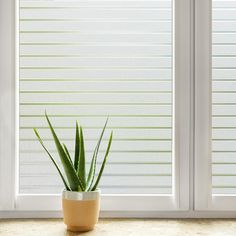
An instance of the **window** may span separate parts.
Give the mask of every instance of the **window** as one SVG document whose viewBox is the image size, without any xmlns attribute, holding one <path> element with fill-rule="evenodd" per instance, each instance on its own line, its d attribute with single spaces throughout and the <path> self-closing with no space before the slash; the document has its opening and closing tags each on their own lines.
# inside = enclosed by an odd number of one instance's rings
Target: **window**
<svg viewBox="0 0 236 236">
<path fill-rule="evenodd" d="M 202 19 L 197 27 L 198 31 L 202 30 L 206 34 L 198 35 L 196 43 L 198 52 L 196 56 L 197 65 L 196 69 L 198 75 L 195 81 L 198 79 L 196 90 L 196 99 L 197 103 L 196 110 L 196 143 L 195 149 L 196 177 L 196 195 L 196 209 L 201 210 L 226 210 L 231 211 L 235 210 L 234 202 L 235 200 L 235 166 L 234 155 L 235 151 L 234 144 L 235 127 L 234 123 L 235 109 L 234 99 L 235 95 L 234 86 L 234 72 L 235 68 L 234 47 L 235 42 L 234 37 L 235 11 L 235 1 L 224 1 L 214 0 L 205 4 L 205 11 L 200 13 L 200 3 L 199 6 L 199 11 L 197 15 Z M 212 11 L 212 16 L 208 13 Z"/>
<path fill-rule="evenodd" d="M 115 137 L 109 161 L 101 183 L 104 201 L 103 211 L 107 211 L 124 209 L 133 211 L 166 210 L 186 208 L 189 200 L 179 203 L 180 188 L 185 189 L 188 173 L 180 175 L 180 168 L 184 168 L 183 159 L 187 163 L 186 153 L 189 147 L 182 144 L 176 145 L 175 137 L 182 141 L 189 136 L 189 115 L 184 117 L 179 111 L 188 106 L 188 93 L 183 97 L 182 92 L 189 83 L 188 69 L 184 73 L 182 69 L 190 59 L 185 54 L 189 49 L 188 25 L 182 34 L 174 33 L 174 29 L 187 20 L 190 14 L 181 15 L 184 8 L 190 5 L 179 4 L 177 9 L 171 0 L 139 1 L 72 1 L 68 2 L 47 0 L 43 1 L 31 1 L 19 0 L 19 150 L 19 166 L 16 207 L 20 210 L 31 209 L 29 202 L 37 203 L 44 197 L 45 201 L 35 205 L 33 209 L 60 209 L 60 195 L 56 204 L 48 205 L 53 198 L 52 194 L 59 194 L 63 187 L 53 167 L 36 140 L 32 128 L 37 127 L 50 150 L 56 155 L 55 148 L 44 118 L 44 112 L 46 108 L 60 137 L 73 149 L 74 127 L 75 118 L 85 127 L 87 155 L 90 156 L 106 117 L 110 117 L 108 128 L 114 130 Z M 178 77 L 182 77 L 182 82 L 174 83 Z M 182 58 L 182 63 L 174 61 L 178 58 Z M 174 47 L 178 42 L 178 50 Z"/>
<path fill-rule="evenodd" d="M 236 152 L 235 145 L 235 103 L 236 99 L 235 94 L 235 81 L 236 76 L 235 71 L 236 64 L 235 49 L 236 41 L 235 37 L 236 11 L 236 5 L 233 1 L 225 3 L 224 1 L 213 1 L 212 34 L 213 39 L 212 44 L 212 111 L 212 163 L 213 161 L 212 170 L 213 176 L 212 183 L 213 187 L 212 192 L 214 194 L 236 194 L 236 188 L 235 183 L 236 177 L 236 169 L 235 156 Z"/>
<path fill-rule="evenodd" d="M 3 119 L 0 124 L 1 147 L 0 152 L 0 205 L 2 210 L 11 211 L 21 214 L 41 211 L 42 215 L 55 214 L 60 208 L 60 193 L 63 187 L 53 166 L 35 138 L 32 127 L 37 127 L 50 151 L 56 155 L 55 148 L 43 114 L 46 109 L 58 134 L 70 148 L 72 153 L 75 121 L 77 118 L 85 130 L 87 156 L 90 157 L 97 138 L 107 116 L 109 116 L 108 132 L 114 129 L 114 140 L 109 160 L 100 186 L 103 193 L 101 210 L 103 216 L 182 216 L 186 217 L 211 216 L 225 212 L 226 216 L 235 216 L 230 211 L 235 209 L 236 176 L 235 145 L 236 136 L 235 121 L 235 35 L 236 5 L 235 1 L 209 0 L 128 0 L 54 1 L 50 0 L 16 1 L 1 1 L 5 10 L 0 6 L 3 19 L 0 23 L 1 42 L 0 81 L 1 98 L 0 109 Z"/>
<path fill-rule="evenodd" d="M 10 63 L 16 61 L 5 71 L 16 72 L 7 76 L 6 85 L 2 87 L 7 92 L 6 99 L 10 98 L 9 111 L 4 117 L 11 128 L 9 136 L 4 141 L 12 144 L 4 146 L 1 155 L 1 161 L 4 165 L 1 170 L 1 192 L 7 192 L 1 201 L 2 209 L 21 211 L 54 211 L 60 209 L 60 193 L 62 186 L 54 169 L 35 138 L 32 128 L 37 127 L 50 150 L 56 155 L 53 143 L 45 122 L 44 111 L 46 109 L 58 133 L 71 148 L 73 148 L 74 124 L 76 117 L 85 128 L 87 155 L 91 153 L 99 132 L 107 116 L 109 115 L 109 129 L 114 129 L 115 137 L 109 163 L 101 184 L 103 195 L 102 212 L 121 211 L 138 212 L 188 209 L 188 177 L 190 122 L 190 91 L 184 94 L 183 91 L 189 91 L 190 81 L 190 11 L 190 2 L 186 0 L 176 5 L 175 1 L 168 0 L 142 1 L 124 1 L 120 0 L 108 1 L 33 1 L 20 0 L 5 2 L 9 14 L 5 21 L 13 31 L 8 31 L 2 24 L 1 29 L 7 43 L 7 48 L 14 52 L 6 57 Z M 3 157 L 10 150 L 9 158 L 6 162 Z M 10 90 L 5 89 L 11 84 Z M 4 104 L 0 108 L 4 111 Z M 3 181 L 5 175 L 7 182 Z M 187 114 L 182 113 L 187 109 Z"/>
<path fill-rule="evenodd" d="M 114 138 L 110 157 L 100 186 L 103 193 L 126 194 L 172 194 L 172 89 L 173 85 L 172 70 L 172 24 L 172 1 L 107 1 L 103 2 L 71 1 L 68 7 L 68 1 L 30 1 L 20 0 L 20 56 L 20 76 L 19 93 L 20 103 L 19 110 L 20 116 L 19 171 L 19 193 L 25 194 L 46 193 L 61 193 L 63 186 L 54 167 L 41 147 L 33 131 L 33 127 L 37 127 L 50 150 L 56 154 L 55 146 L 45 119 L 44 113 L 46 109 L 59 135 L 73 151 L 74 147 L 74 132 L 76 118 L 85 129 L 85 146 L 88 151 L 87 156 L 91 159 L 93 150 L 107 116 L 109 116 L 108 130 L 105 139 L 107 139 L 111 129 L 114 130 Z"/>
</svg>

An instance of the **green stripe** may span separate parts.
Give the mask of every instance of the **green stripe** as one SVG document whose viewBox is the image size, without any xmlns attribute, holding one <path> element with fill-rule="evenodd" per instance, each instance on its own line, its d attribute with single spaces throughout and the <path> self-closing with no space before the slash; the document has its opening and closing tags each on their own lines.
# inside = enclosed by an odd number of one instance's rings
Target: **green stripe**
<svg viewBox="0 0 236 236">
<path fill-rule="evenodd" d="M 110 162 L 107 164 L 112 165 L 172 165 L 172 162 Z M 40 165 L 45 164 L 43 165 L 51 163 L 50 161 L 46 162 L 47 161 L 43 162 L 27 162 L 23 161 L 25 162 L 21 162 L 21 165 Z M 102 164 L 102 162 L 97 162 L 98 165 Z M 91 162 L 86 162 L 87 165 L 91 164 L 89 163 Z"/>
<path fill-rule="evenodd" d="M 96 5 L 94 6 L 72 6 L 48 7 L 35 6 L 27 7 L 20 7 L 20 9 L 68 9 L 85 8 L 93 8 L 97 9 L 98 8 L 102 8 L 112 10 L 146 10 L 161 10 L 166 9 L 171 11 L 171 6 L 167 7 L 160 7 L 162 6 L 154 7 L 145 7 L 127 6 L 121 7 L 103 6 Z"/>
<path fill-rule="evenodd" d="M 170 129 L 173 127 L 147 127 L 149 126 L 145 127 L 146 126 L 142 127 L 141 126 L 133 127 L 134 126 L 130 127 L 112 126 L 108 126 L 107 128 L 114 129 Z M 31 129 L 35 128 L 40 129 L 50 129 L 46 126 L 41 126 L 43 127 L 38 126 L 34 127 L 29 126 L 25 127 L 26 126 L 20 126 L 20 129 Z M 99 126 L 95 126 L 93 127 L 91 126 L 87 127 L 85 126 L 82 128 L 87 129 L 99 129 L 103 128 Z M 55 129 L 74 129 L 74 127 L 68 127 L 54 126 Z"/>
<path fill-rule="evenodd" d="M 111 32 L 107 32 L 91 33 L 85 33 L 78 31 L 70 31 L 66 30 L 68 31 L 20 31 L 20 33 L 30 33 L 28 34 L 35 33 L 47 33 L 51 34 L 60 33 L 70 33 L 68 34 L 75 33 L 80 33 L 80 35 L 92 35 L 96 34 L 103 35 L 111 35 Z M 140 33 L 130 32 L 127 33 L 121 32 L 114 33 L 113 31 L 112 35 L 155 35 L 172 34 L 172 32 L 160 32 L 156 33 L 152 32 L 144 32 Z"/>
<path fill-rule="evenodd" d="M 212 103 L 212 105 L 226 105 L 224 106 L 236 105 L 236 103 L 231 102 L 233 103 L 227 103 L 221 102 L 223 103 Z"/>
<path fill-rule="evenodd" d="M 217 177 L 231 177 L 229 176 L 233 177 L 236 177 L 236 174 L 212 174 L 213 178 L 214 176 Z"/>
<path fill-rule="evenodd" d="M 46 103 L 20 103 L 21 106 L 39 106 L 43 105 L 45 106 L 49 105 L 58 106 L 72 106 L 76 105 L 83 106 L 108 106 L 112 105 L 113 106 L 120 105 L 124 106 L 137 105 L 135 106 L 142 105 L 172 105 L 172 103 L 57 103 L 50 102 Z"/>
<path fill-rule="evenodd" d="M 170 139 L 164 138 L 159 139 L 157 138 L 115 138 L 114 141 L 172 141 L 172 139 L 168 138 Z M 38 140 L 35 138 L 36 139 L 30 138 L 21 138 L 18 140 L 22 142 L 27 141 L 27 142 L 30 141 L 34 141 Z M 63 138 L 63 141 L 74 141 L 74 139 L 70 138 Z M 43 138 L 44 142 L 51 141 L 53 141 L 53 139 L 49 138 Z M 86 141 L 97 141 L 97 139 L 87 138 L 86 137 Z M 102 140 L 106 141 L 110 140 L 105 138 Z"/>
<path fill-rule="evenodd" d="M 25 19 L 21 19 L 18 21 L 23 22 L 54 22 L 52 21 L 59 22 L 96 22 L 119 22 L 117 23 L 124 22 L 126 23 L 131 22 L 135 22 L 133 23 L 142 22 L 153 22 L 170 23 L 173 21 L 171 20 L 161 20 L 157 19 L 149 20 L 132 20 L 128 18 L 117 18 L 113 20 L 113 19 L 95 18 L 65 18 L 61 19 L 57 18 L 52 18 L 48 19 L 46 18 L 36 19 L 29 18 Z"/>
<path fill-rule="evenodd" d="M 151 44 L 128 44 L 130 43 L 119 45 L 121 44 L 115 44 L 109 45 L 105 43 L 107 42 L 97 43 L 70 43 L 72 42 L 64 43 L 60 43 L 54 42 L 48 43 L 43 43 L 35 42 L 37 43 L 30 42 L 32 43 L 20 43 L 20 45 L 74 45 L 91 46 L 99 46 L 116 47 L 134 47 L 141 46 L 139 47 L 154 46 L 166 46 L 166 45 L 170 46 L 172 45 L 171 43 L 167 43 Z"/>
<path fill-rule="evenodd" d="M 53 30 L 45 31 L 34 31 L 28 30 L 30 31 L 25 30 L 24 31 L 20 31 L 20 34 L 34 34 L 43 33 L 48 34 L 65 33 L 81 33 L 82 35 L 81 31 L 77 30 L 66 30 L 68 31 L 63 30 L 51 31 Z M 163 29 L 163 31 L 156 33 L 142 33 L 142 35 L 147 35 L 164 34 L 172 34 L 172 31 L 164 31 Z M 119 32 L 115 34 L 124 35 L 130 34 L 134 35 L 138 33 L 125 33 Z M 109 33 L 110 35 L 110 32 L 106 33 L 101 32 L 101 33 L 98 34 L 107 34 Z"/>
<path fill-rule="evenodd" d="M 218 19 L 214 19 L 213 18 L 212 23 L 215 24 L 219 22 L 236 23 L 236 19 L 230 19 L 220 18 L 216 18 Z M 212 8 L 213 12 L 217 10 L 222 10 L 227 9 L 227 11 L 230 7 L 227 8 L 223 7 L 221 8 L 215 9 L 214 7 L 213 10 Z M 232 7 L 231 11 L 233 9 L 236 9 Z M 214 12 L 213 14 L 215 14 Z"/>
<path fill-rule="evenodd" d="M 110 66 L 105 67 L 97 66 L 96 67 L 94 66 L 88 67 L 90 66 L 70 66 L 72 67 L 66 66 L 68 67 L 20 67 L 20 70 L 86 70 L 90 69 L 95 70 L 117 70 L 115 69 L 123 70 L 121 69 L 128 70 L 150 70 L 171 69 L 171 67 L 145 67 L 137 66 L 133 67 L 129 66 L 120 66 L 114 67 Z"/>
<path fill-rule="evenodd" d="M 213 69 L 218 70 L 216 69 L 220 70 L 218 69 L 225 70 L 232 70 L 233 69 L 234 71 L 235 67 L 234 66 L 230 67 L 214 67 L 213 65 L 212 69 L 215 70 Z"/>
<path fill-rule="evenodd" d="M 112 81 L 121 82 L 140 82 L 159 82 L 170 82 L 173 80 L 171 79 L 135 79 L 137 80 L 131 79 L 113 79 L 107 78 L 109 79 L 20 79 L 21 82 L 55 82 L 74 82 L 72 81 L 79 82 L 108 82 Z"/>
<path fill-rule="evenodd" d="M 37 34 L 41 33 L 39 34 L 43 33 L 46 34 L 50 33 L 48 34 L 64 33 L 79 33 L 82 31 L 74 31 L 76 30 L 71 31 L 59 30 L 61 31 L 57 30 L 59 31 L 19 31 L 20 34 Z"/>
<path fill-rule="evenodd" d="M 211 127 L 214 129 L 236 129 L 236 127 Z"/>
<path fill-rule="evenodd" d="M 235 78 L 230 78 L 232 79 L 213 79 L 213 82 L 217 82 L 215 83 L 220 82 L 235 82 Z"/>
<path fill-rule="evenodd" d="M 235 153 L 236 151 L 236 150 L 232 150 L 228 151 L 230 150 L 219 151 L 213 150 L 212 153 Z"/>
<path fill-rule="evenodd" d="M 215 57 L 219 58 L 217 57 L 222 58 L 226 58 L 224 57 L 229 58 L 234 58 L 235 57 L 236 59 L 236 55 L 212 55 L 213 59 Z M 223 44 L 215 44 L 218 45 L 232 45 L 230 46 L 235 45 L 236 47 L 236 43 L 232 44 L 233 43 L 226 43 L 228 44 L 225 43 Z"/>
<path fill-rule="evenodd" d="M 172 56 L 170 55 L 157 55 L 141 56 L 143 57 L 137 56 L 125 56 L 127 57 L 121 56 L 123 57 L 119 56 L 114 57 L 108 56 L 87 56 L 75 54 L 73 55 L 68 55 L 62 54 L 64 55 L 20 55 L 20 57 L 25 58 L 49 58 L 53 57 L 60 58 L 86 58 L 91 59 L 89 58 L 96 59 L 129 59 L 133 58 L 136 59 L 138 58 L 142 59 L 151 58 L 172 58 Z"/>
<path fill-rule="evenodd" d="M 20 93 L 37 94 L 35 93 L 43 94 L 47 93 L 56 94 L 65 94 L 81 94 L 79 93 L 87 94 L 91 94 L 89 93 L 95 94 L 112 93 L 133 93 L 137 94 L 142 93 L 156 93 L 154 94 L 163 93 L 172 93 L 172 91 L 109 91 L 105 90 L 103 91 L 99 90 L 101 91 L 20 91 Z"/>
<path fill-rule="evenodd" d="M 166 176 L 170 177 L 173 175 L 164 173 L 162 174 L 122 174 L 122 176 L 127 177 L 132 177 L 130 176 L 135 177 L 139 176 L 142 177 L 156 177 L 161 176 L 159 177 L 164 176 L 164 177 Z M 37 174 L 35 174 L 27 173 L 29 174 L 22 174 L 21 172 L 20 176 L 23 177 L 29 177 L 27 176 L 36 177 L 53 176 L 57 176 L 57 173 L 54 174 L 54 173 Z M 112 177 L 120 177 L 121 175 L 121 174 L 105 174 L 104 172 L 103 176 Z M 97 176 L 96 174 L 95 176 Z"/>
<path fill-rule="evenodd" d="M 236 141 L 236 139 L 232 138 L 223 138 L 225 139 L 220 138 L 222 139 L 218 138 L 220 139 L 214 138 L 216 139 L 212 139 L 212 141 Z"/>
<path fill-rule="evenodd" d="M 212 164 L 217 165 L 235 165 L 236 163 L 236 162 L 212 162 Z"/>
<path fill-rule="evenodd" d="M 135 186 L 129 185 L 111 185 L 113 186 L 100 185 L 99 187 L 102 189 L 106 188 L 115 189 L 119 188 L 126 189 L 140 189 L 138 188 L 147 189 L 152 188 L 156 189 L 161 188 L 167 188 L 171 189 L 172 187 L 173 186 L 164 185 L 166 186 L 152 185 L 149 186 L 145 185 L 139 185 Z M 23 190 L 25 188 L 27 191 L 31 186 L 31 189 L 37 189 L 37 191 L 40 187 L 47 188 L 48 191 L 48 187 L 53 188 L 60 188 L 64 186 L 60 185 L 52 184 L 54 185 L 32 185 L 20 185 L 20 189 Z"/>
<path fill-rule="evenodd" d="M 172 117 L 172 115 L 109 115 L 109 117 L 158 117 L 156 118 L 161 117 Z M 107 115 L 80 115 L 82 114 L 74 115 L 61 115 L 55 114 L 57 115 L 48 115 L 48 117 L 79 117 L 77 118 L 82 117 L 107 117 Z M 43 115 L 20 115 L 20 117 L 31 117 L 29 118 L 36 117 L 46 117 Z"/>
<path fill-rule="evenodd" d="M 147 150 L 138 150 L 134 151 L 126 150 L 114 150 L 110 152 L 113 153 L 172 153 L 172 151 L 164 150 L 151 150 L 153 151 Z M 42 151 L 38 150 L 37 150 L 21 150 L 20 153 L 44 153 L 43 149 Z M 53 153 L 57 153 L 57 151 L 55 150 L 50 151 Z M 87 152 L 91 152 L 94 150 L 87 150 Z M 74 150 L 68 150 L 72 152 Z"/>
<path fill-rule="evenodd" d="M 224 185 L 213 185 L 212 188 L 236 188 L 236 184 L 234 187 L 234 185 L 230 186 Z"/>
<path fill-rule="evenodd" d="M 211 116 L 214 118 L 215 117 L 224 117 L 222 118 L 227 117 L 236 117 L 236 115 L 215 115 Z"/>
<path fill-rule="evenodd" d="M 216 33 L 235 33 L 235 31 L 213 31 L 212 34 L 214 35 Z"/>
<path fill-rule="evenodd" d="M 222 94 L 227 93 L 235 94 L 236 92 L 235 90 L 235 92 L 233 91 L 214 91 L 211 93 L 224 93 Z"/>
</svg>

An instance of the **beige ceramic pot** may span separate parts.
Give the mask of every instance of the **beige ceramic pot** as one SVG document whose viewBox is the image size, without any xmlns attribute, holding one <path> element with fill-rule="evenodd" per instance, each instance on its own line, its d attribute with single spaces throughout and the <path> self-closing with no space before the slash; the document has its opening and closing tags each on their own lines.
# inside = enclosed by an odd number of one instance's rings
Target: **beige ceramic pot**
<svg viewBox="0 0 236 236">
<path fill-rule="evenodd" d="M 71 231 L 89 231 L 93 229 L 98 220 L 100 207 L 100 190 L 98 190 L 90 192 L 78 192 L 68 191 L 64 190 L 62 194 L 62 201 L 64 218 L 64 222 L 67 226 L 67 229 Z"/>
</svg>

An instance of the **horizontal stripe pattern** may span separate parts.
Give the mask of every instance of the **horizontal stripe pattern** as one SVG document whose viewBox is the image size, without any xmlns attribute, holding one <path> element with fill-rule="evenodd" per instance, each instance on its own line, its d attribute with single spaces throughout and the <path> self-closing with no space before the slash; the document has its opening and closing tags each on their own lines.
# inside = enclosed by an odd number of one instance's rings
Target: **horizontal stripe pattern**
<svg viewBox="0 0 236 236">
<path fill-rule="evenodd" d="M 172 86 L 172 0 L 131 0 L 51 1 L 47 0 L 39 1 L 32 1 L 20 0 L 20 36 L 19 49 L 20 75 L 19 144 L 20 158 L 19 163 L 20 185 L 20 193 L 60 193 L 63 188 L 61 181 L 53 165 L 36 139 L 32 128 L 37 128 L 45 143 L 61 167 L 58 155 L 44 115 L 45 108 L 58 135 L 66 144 L 73 157 L 76 118 L 84 128 L 85 144 L 87 159 L 86 167 L 88 169 L 96 143 L 107 116 L 109 116 L 109 122 L 99 154 L 97 170 L 100 168 L 108 140 L 110 131 L 114 130 L 114 138 L 108 162 L 100 186 L 103 193 L 152 194 L 172 194 Z"/>
<path fill-rule="evenodd" d="M 213 16 L 212 29 L 213 27 L 212 38 L 213 42 L 212 47 L 212 125 L 212 190 L 213 194 L 236 194 L 236 113 L 236 37 L 236 33 L 235 29 L 236 25 L 236 5 L 234 1 L 213 0 Z"/>
</svg>

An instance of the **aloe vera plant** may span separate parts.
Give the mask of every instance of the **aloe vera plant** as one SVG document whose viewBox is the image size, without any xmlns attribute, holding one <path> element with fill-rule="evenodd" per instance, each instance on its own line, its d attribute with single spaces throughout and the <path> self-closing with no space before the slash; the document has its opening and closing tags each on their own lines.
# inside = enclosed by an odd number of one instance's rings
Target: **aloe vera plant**
<svg viewBox="0 0 236 236">
<path fill-rule="evenodd" d="M 45 146 L 37 130 L 34 129 L 36 136 L 44 149 L 55 166 L 65 186 L 66 190 L 71 191 L 84 191 L 82 192 L 92 191 L 96 190 L 98 186 L 100 180 L 106 163 L 112 142 L 113 132 L 111 132 L 108 143 L 104 158 L 99 172 L 95 182 L 95 178 L 97 159 L 99 150 L 102 138 L 107 125 L 108 119 L 107 119 L 95 148 L 91 162 L 89 172 L 86 176 L 86 162 L 84 144 L 83 129 L 80 125 L 80 128 L 76 120 L 76 124 L 75 147 L 74 160 L 72 160 L 71 156 L 65 144 L 61 143 L 45 111 L 45 116 L 47 121 L 55 143 L 64 171 L 66 176 L 64 176 L 60 168 L 53 157 Z"/>
</svg>

